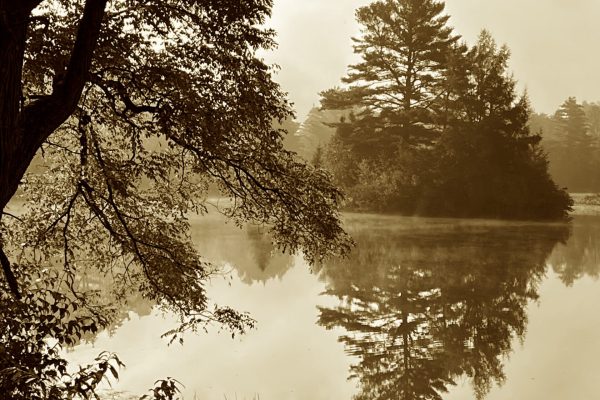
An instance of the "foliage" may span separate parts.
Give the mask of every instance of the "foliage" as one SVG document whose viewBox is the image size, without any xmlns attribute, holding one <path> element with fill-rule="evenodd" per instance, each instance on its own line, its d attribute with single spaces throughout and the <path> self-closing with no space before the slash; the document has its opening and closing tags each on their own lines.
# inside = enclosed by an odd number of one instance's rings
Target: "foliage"
<svg viewBox="0 0 600 400">
<path fill-rule="evenodd" d="M 181 385 L 178 381 L 172 378 L 168 378 L 165 380 L 161 380 L 156 382 L 154 388 L 150 392 L 152 393 L 149 395 L 143 395 L 139 400 L 175 400 L 180 392 L 179 385 Z"/>
<path fill-rule="evenodd" d="M 350 241 L 340 226 L 337 208 L 342 196 L 325 171 L 299 161 L 283 147 L 284 131 L 276 127 L 293 116 L 283 92 L 272 79 L 273 70 L 256 56 L 257 51 L 274 47 L 274 32 L 263 27 L 272 5 L 271 0 L 235 1 L 181 1 L 32 0 L 0 3 L 0 14 L 11 16 L 0 20 L 0 184 L 1 232 L 0 245 L 2 266 L 10 292 L 23 298 L 2 309 L 2 319 L 12 320 L 16 325 L 4 325 L 7 343 L 12 343 L 10 331 L 31 326 L 50 306 L 29 306 L 31 278 L 40 270 L 59 271 L 64 282 L 49 290 L 70 293 L 73 306 L 94 308 L 94 295 L 83 293 L 79 277 L 92 269 L 113 279 L 108 299 L 121 302 L 133 290 L 180 316 L 180 326 L 173 329 L 174 336 L 215 322 L 241 334 L 255 323 L 247 314 L 211 303 L 205 293 L 205 281 L 218 270 L 199 254 L 191 242 L 188 215 L 208 212 L 207 190 L 216 186 L 229 205 L 218 210 L 238 224 L 251 223 L 268 227 L 278 248 L 291 253 L 301 250 L 310 263 L 348 250 Z M 21 358 L 55 356 L 43 343 L 53 337 L 59 346 L 72 344 L 70 336 L 61 336 L 59 319 L 48 319 L 38 336 L 25 336 L 21 347 L 8 347 L 3 369 L 18 368 Z M 63 369 L 49 375 L 43 370 L 35 371 L 39 396 L 47 396 L 42 384 L 54 385 L 64 398 L 79 395 L 77 390 L 51 383 L 65 376 Z M 17 193 L 25 211 L 17 215 L 7 216 L 6 205 Z M 22 307 L 23 319 L 11 319 L 11 309 Z M 37 153 L 37 170 L 24 174 Z M 94 378 L 84 389 L 90 394 L 99 379 Z M 86 325 L 77 325 L 72 330 L 81 335 Z M 8 292 L 2 291 L 3 300 L 9 301 Z"/>
<path fill-rule="evenodd" d="M 349 85 L 347 89 L 333 89 L 322 93 L 322 107 L 357 110 L 355 118 L 339 122 L 336 134 L 329 147 L 327 164 L 337 183 L 348 193 L 348 207 L 409 214 L 532 219 L 565 219 L 572 203 L 567 193 L 555 184 L 547 171 L 548 162 L 539 145 L 540 136 L 530 132 L 527 124 L 530 111 L 526 96 L 518 97 L 515 92 L 515 82 L 506 70 L 510 52 L 506 46 L 499 48 L 486 30 L 471 49 L 459 42 L 446 25 L 448 17 L 442 15 L 444 3 L 428 0 L 386 0 L 358 9 L 357 19 L 363 26 L 362 36 L 356 42 L 355 51 L 363 60 L 352 67 L 343 81 Z"/>
<path fill-rule="evenodd" d="M 115 354 L 101 353 L 92 364 L 80 367 L 78 371 L 69 371 L 66 360 L 62 358 L 61 351 L 64 345 L 74 345 L 87 333 L 95 334 L 101 329 L 107 326 L 112 312 L 109 308 L 97 306 L 88 308 L 72 296 L 68 296 L 57 289 L 60 282 L 60 275 L 56 272 L 30 267 L 19 269 L 23 275 L 19 277 L 23 289 L 21 301 L 14 298 L 4 286 L 0 292 L 0 306 L 3 316 L 0 322 L 0 391 L 14 400 L 55 399 L 86 399 L 94 397 L 96 386 L 107 376 L 118 378 L 117 370 L 122 364 Z"/>
<path fill-rule="evenodd" d="M 428 0 L 382 0 L 358 9 L 356 14 L 357 20 L 363 27 L 361 36 L 353 39 L 355 43 L 354 52 L 362 58 L 361 62 L 350 66 L 348 76 L 342 80 L 351 86 L 346 90 L 334 89 L 323 92 L 322 104 L 324 108 L 359 108 L 359 112 L 354 129 L 359 132 L 363 127 L 376 132 L 377 140 L 387 142 L 407 142 L 412 145 L 428 140 L 435 134 L 429 126 L 434 114 L 433 99 L 440 94 L 440 71 L 444 69 L 444 59 L 449 48 L 458 39 L 446 25 L 449 17 L 441 14 L 444 8 L 443 2 Z"/>
<path fill-rule="evenodd" d="M 515 83 L 506 73 L 509 54 L 507 47 L 498 48 L 489 34 L 483 31 L 478 42 L 464 57 L 463 62 L 468 68 L 451 70 L 448 74 L 460 74 L 448 80 L 448 90 L 450 95 L 457 99 L 451 107 L 452 113 L 446 120 L 447 127 L 433 150 L 433 162 L 436 169 L 426 190 L 426 203 L 424 213 L 465 216 L 534 219 L 557 219 L 566 218 L 572 202 L 566 193 L 555 185 L 547 170 L 547 159 L 539 146 L 540 136 L 531 132 L 528 126 L 529 105 L 526 97 L 516 98 Z"/>
<path fill-rule="evenodd" d="M 597 138 L 600 136 L 600 105 L 596 102 L 589 102 L 583 101 L 582 106 L 587 120 L 588 128 L 588 132 L 592 137 Z"/>
<path fill-rule="evenodd" d="M 337 110 L 321 110 L 315 107 L 310 110 L 306 118 L 293 130 L 294 134 L 285 136 L 284 143 L 286 149 L 296 152 L 301 157 L 306 160 L 313 160 L 315 154 L 319 148 L 323 149 L 335 132 L 334 124 L 347 113 L 346 112 Z"/>
<path fill-rule="evenodd" d="M 0 291 L 0 305 L 3 315 L 0 325 L 0 391 L 14 400 L 58 399 L 99 399 L 98 386 L 101 382 L 119 378 L 119 371 L 124 365 L 116 354 L 102 352 L 89 364 L 75 368 L 69 365 L 63 354 L 66 347 L 74 346 L 84 339 L 110 327 L 119 313 L 117 303 L 102 303 L 100 290 L 74 290 L 74 283 L 66 273 L 50 269 L 41 270 L 36 266 L 20 266 L 18 279 L 21 284 L 21 299 L 17 300 L 5 286 Z M 140 399 L 174 400 L 179 392 L 179 382 L 170 378 L 159 381 L 149 395 L 144 395 Z"/>
</svg>

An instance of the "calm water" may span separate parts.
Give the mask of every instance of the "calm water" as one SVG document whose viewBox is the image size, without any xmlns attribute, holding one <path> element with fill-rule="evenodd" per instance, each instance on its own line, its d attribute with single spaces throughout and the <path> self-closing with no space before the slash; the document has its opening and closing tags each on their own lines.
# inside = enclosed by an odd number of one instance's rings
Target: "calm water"
<svg viewBox="0 0 600 400">
<path fill-rule="evenodd" d="M 209 295 L 217 301 L 251 313 L 258 322 L 256 329 L 236 339 L 214 328 L 205 333 L 187 335 L 184 346 L 168 345 L 159 335 L 175 325 L 174 318 L 160 314 L 142 299 L 133 302 L 120 325 L 98 336 L 93 343 L 78 346 L 69 356 L 73 361 L 85 363 L 103 350 L 115 351 L 128 366 L 114 390 L 142 394 L 157 379 L 172 375 L 185 385 L 185 399 L 309 399 L 313 400 L 348 399 L 596 399 L 600 390 L 600 312 L 599 255 L 600 217 L 576 217 L 571 226 L 499 222 L 348 215 L 345 223 L 358 245 L 349 259 L 332 261 L 311 271 L 301 258 L 273 254 L 269 239 L 256 228 L 241 231 L 213 217 L 196 222 L 194 238 L 203 254 L 214 260 L 220 260 L 231 271 L 227 278 L 212 280 Z"/>
</svg>

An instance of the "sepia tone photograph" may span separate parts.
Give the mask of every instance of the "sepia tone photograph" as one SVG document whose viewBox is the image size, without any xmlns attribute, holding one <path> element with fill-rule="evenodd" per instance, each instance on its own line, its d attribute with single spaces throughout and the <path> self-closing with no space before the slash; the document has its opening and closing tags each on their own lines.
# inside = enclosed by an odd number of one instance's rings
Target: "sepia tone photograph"
<svg viewBox="0 0 600 400">
<path fill-rule="evenodd" d="M 588 400 L 600 398 L 600 281 L 600 143 L 600 0 L 0 0 L 0 400 Z"/>
</svg>

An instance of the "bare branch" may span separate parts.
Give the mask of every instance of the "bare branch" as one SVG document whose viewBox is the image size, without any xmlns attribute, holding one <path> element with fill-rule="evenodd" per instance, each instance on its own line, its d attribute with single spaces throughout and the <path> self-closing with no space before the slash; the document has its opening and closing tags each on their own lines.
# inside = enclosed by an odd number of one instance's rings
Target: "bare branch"
<svg viewBox="0 0 600 400">
<path fill-rule="evenodd" d="M 5 215 L 10 217 L 18 221 L 23 222 L 23 219 L 11 213 L 4 211 L 2 211 L 1 215 Z"/>
</svg>

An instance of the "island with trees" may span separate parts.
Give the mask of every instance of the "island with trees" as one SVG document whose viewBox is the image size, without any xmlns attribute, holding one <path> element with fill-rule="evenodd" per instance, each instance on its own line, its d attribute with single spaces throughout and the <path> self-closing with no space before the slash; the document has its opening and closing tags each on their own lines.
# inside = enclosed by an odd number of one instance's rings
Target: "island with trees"
<svg viewBox="0 0 600 400">
<path fill-rule="evenodd" d="M 322 95 L 322 109 L 348 110 L 349 115 L 336 123 L 336 130 L 325 151 L 325 165 L 348 197 L 347 207 L 354 210 L 438 216 L 549 220 L 565 219 L 573 202 L 566 191 L 554 182 L 548 170 L 548 159 L 542 146 L 540 133 L 529 128 L 529 120 L 532 112 L 526 94 L 517 95 L 514 79 L 508 71 L 509 49 L 505 46 L 498 46 L 489 32 L 483 31 L 474 45 L 469 47 L 450 29 L 443 2 L 430 0 L 381 0 L 357 10 L 357 18 L 362 27 L 362 34 L 354 40 L 354 51 L 361 58 L 343 79 L 344 86 L 324 91 Z"/>
</svg>

